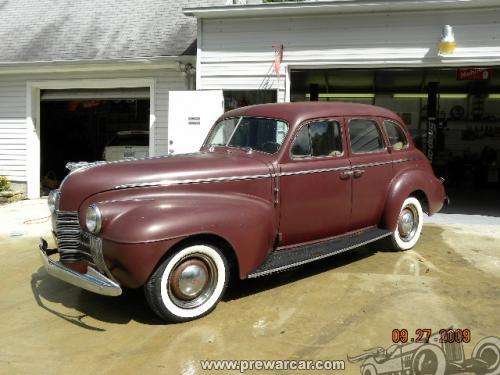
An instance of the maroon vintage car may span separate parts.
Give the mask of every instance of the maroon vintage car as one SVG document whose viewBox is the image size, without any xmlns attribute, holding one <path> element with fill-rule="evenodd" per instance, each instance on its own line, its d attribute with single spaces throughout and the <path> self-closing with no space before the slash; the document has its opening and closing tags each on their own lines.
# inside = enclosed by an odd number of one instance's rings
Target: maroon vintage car
<svg viewBox="0 0 500 375">
<path fill-rule="evenodd" d="M 112 296 L 120 295 L 123 288 L 143 288 L 149 305 L 164 320 L 182 321 L 197 318 L 211 311 L 220 299 L 232 274 L 244 279 L 266 275 L 337 254 L 383 238 L 396 249 L 405 250 L 414 246 L 421 233 L 424 210 L 430 215 L 440 210 L 446 200 L 442 181 L 435 177 L 428 161 L 415 147 L 401 119 L 391 111 L 373 106 L 348 103 L 288 103 L 250 106 L 225 113 L 212 128 L 200 152 L 174 156 L 77 166 L 63 182 L 59 191 L 52 192 L 49 198 L 57 249 L 48 249 L 44 239 L 40 246 L 42 258 L 48 273 L 65 281 L 96 293 Z M 60 260 L 50 259 L 57 252 Z"/>
</svg>

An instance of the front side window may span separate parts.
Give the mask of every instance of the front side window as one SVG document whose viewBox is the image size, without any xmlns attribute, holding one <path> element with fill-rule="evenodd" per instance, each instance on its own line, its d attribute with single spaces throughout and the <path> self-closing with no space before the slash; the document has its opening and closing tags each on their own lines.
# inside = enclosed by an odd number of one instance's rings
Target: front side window
<svg viewBox="0 0 500 375">
<path fill-rule="evenodd" d="M 220 121 L 215 127 L 205 145 L 208 146 L 224 146 L 248 149 L 260 151 L 271 154 L 277 152 L 280 148 L 288 131 L 288 125 L 283 121 L 275 119 L 260 118 L 254 117 L 238 117 Z"/>
<path fill-rule="evenodd" d="M 400 125 L 392 121 L 386 120 L 384 122 L 384 127 L 386 131 L 389 141 L 390 145 L 392 146 L 394 150 L 401 150 L 407 146 L 408 142 L 403 130 Z"/>
<path fill-rule="evenodd" d="M 366 153 L 379 151 L 385 149 L 383 138 L 379 131 L 375 121 L 367 119 L 352 119 L 349 123 L 349 135 L 352 153 Z"/>
<path fill-rule="evenodd" d="M 321 121 L 316 121 L 302 127 L 295 139 L 291 149 L 292 156 L 299 157 L 307 157 L 338 156 L 342 155 L 342 139 L 340 126 L 337 121 L 323 120 Z"/>
<path fill-rule="evenodd" d="M 294 141 L 291 151 L 292 155 L 298 157 L 304 157 L 311 156 L 311 143 L 309 133 L 309 126 L 307 125 L 302 127 L 302 128 L 298 133 Z"/>
</svg>

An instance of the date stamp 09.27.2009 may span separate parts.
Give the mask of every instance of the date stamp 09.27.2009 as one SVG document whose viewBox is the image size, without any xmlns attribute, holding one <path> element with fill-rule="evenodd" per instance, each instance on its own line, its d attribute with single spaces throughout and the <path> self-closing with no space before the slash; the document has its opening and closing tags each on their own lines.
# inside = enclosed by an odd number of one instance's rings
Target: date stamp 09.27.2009
<svg viewBox="0 0 500 375">
<path fill-rule="evenodd" d="M 399 343 L 403 344 L 410 343 L 428 343 L 431 337 L 436 334 L 429 328 L 418 328 L 414 330 L 414 335 L 410 335 L 409 330 L 402 328 L 404 329 L 393 329 L 391 337 L 393 343 Z M 469 328 L 461 329 L 459 328 L 455 329 L 450 328 L 446 329 L 442 329 L 438 330 L 436 339 L 440 343 L 469 343 L 471 340 L 471 332 Z"/>
</svg>

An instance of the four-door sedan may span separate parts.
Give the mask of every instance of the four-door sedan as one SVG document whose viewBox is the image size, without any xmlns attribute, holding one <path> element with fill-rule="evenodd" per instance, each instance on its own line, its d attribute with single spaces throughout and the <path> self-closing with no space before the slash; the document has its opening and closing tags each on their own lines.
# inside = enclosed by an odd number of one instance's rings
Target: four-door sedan
<svg viewBox="0 0 500 375">
<path fill-rule="evenodd" d="M 52 192 L 49 198 L 57 249 L 48 249 L 44 239 L 40 246 L 42 259 L 49 274 L 96 293 L 113 296 L 121 294 L 123 288 L 143 288 L 148 302 L 154 312 L 165 320 L 184 321 L 200 317 L 215 308 L 233 274 L 243 279 L 266 275 L 327 257 L 382 239 L 398 250 L 411 249 L 419 239 L 423 222 L 423 211 L 432 214 L 440 210 L 447 198 L 441 180 L 435 177 L 428 161 L 414 146 L 408 131 L 399 117 L 391 111 L 373 106 L 348 103 L 288 103 L 250 106 L 225 113 L 214 125 L 200 151 L 192 154 L 88 165 L 75 170 L 63 181 L 59 191 Z M 58 252 L 59 260 L 50 257 Z"/>
</svg>

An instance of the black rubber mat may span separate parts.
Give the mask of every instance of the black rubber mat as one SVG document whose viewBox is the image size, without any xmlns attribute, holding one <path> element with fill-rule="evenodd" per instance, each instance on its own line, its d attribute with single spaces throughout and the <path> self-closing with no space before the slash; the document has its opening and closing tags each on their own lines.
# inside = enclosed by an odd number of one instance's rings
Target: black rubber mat
<svg viewBox="0 0 500 375">
<path fill-rule="evenodd" d="M 284 270 L 340 253 L 347 251 L 388 236 L 392 233 L 388 230 L 376 228 L 370 228 L 353 235 L 348 235 L 327 241 L 291 248 L 284 250 L 278 250 L 271 253 L 259 268 L 252 272 L 248 277 L 253 278 Z"/>
</svg>

